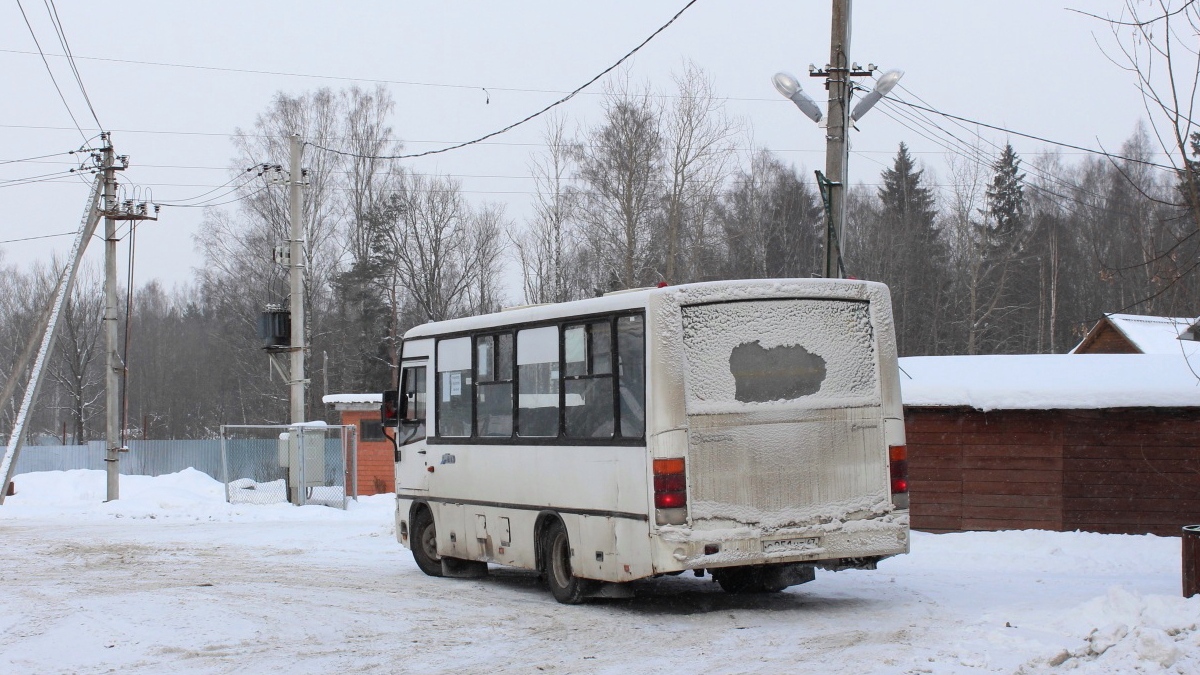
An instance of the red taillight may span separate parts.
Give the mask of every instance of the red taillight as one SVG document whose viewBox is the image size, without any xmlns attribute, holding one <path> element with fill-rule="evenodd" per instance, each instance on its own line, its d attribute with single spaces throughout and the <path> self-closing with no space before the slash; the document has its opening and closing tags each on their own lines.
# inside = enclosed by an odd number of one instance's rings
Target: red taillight
<svg viewBox="0 0 1200 675">
<path fill-rule="evenodd" d="M 685 508 L 687 504 L 685 461 L 681 458 L 673 459 L 657 459 L 653 461 L 655 509 L 674 509 Z"/>
<path fill-rule="evenodd" d="M 889 446 L 891 489 L 892 494 L 900 494 L 908 492 L 908 466 L 906 446 Z"/>
<path fill-rule="evenodd" d="M 669 509 L 682 508 L 686 507 L 686 492 L 666 492 L 655 494 L 655 509 Z"/>
<path fill-rule="evenodd" d="M 686 474 L 672 474 L 670 475 L 660 475 L 654 477 L 654 490 L 656 493 L 667 492 L 681 492 L 686 491 Z"/>
</svg>

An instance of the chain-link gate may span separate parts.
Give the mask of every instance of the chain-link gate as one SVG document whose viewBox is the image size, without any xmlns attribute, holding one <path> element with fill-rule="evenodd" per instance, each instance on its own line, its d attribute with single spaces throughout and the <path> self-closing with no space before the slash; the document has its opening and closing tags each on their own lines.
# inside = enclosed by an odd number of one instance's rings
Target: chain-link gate
<svg viewBox="0 0 1200 675">
<path fill-rule="evenodd" d="M 345 508 L 348 499 L 357 498 L 357 427 L 350 425 L 222 425 L 221 430 L 221 457 L 222 475 L 228 503 L 257 504 L 291 503 L 296 505 L 317 504 Z"/>
</svg>

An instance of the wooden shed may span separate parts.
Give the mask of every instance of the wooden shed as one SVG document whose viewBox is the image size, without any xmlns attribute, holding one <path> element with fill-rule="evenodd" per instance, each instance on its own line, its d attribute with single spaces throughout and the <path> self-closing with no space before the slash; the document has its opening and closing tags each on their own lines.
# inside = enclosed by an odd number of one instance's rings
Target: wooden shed
<svg viewBox="0 0 1200 675">
<path fill-rule="evenodd" d="M 1108 314 L 1099 320 L 1089 331 L 1082 341 L 1072 350 L 1071 354 L 1152 354 L 1200 356 L 1200 343 L 1194 334 L 1196 321 L 1192 319 L 1124 314 Z"/>
<path fill-rule="evenodd" d="M 901 359 L 910 477 L 912 528 L 934 532 L 1013 529 L 1079 530 L 1110 533 L 1151 533 L 1178 536 L 1183 525 L 1200 523 L 1200 375 L 1200 359 L 1158 355 L 1027 355 L 914 357 Z"/>
<path fill-rule="evenodd" d="M 380 412 L 381 394 L 327 394 L 322 400 L 340 414 L 340 424 L 357 426 L 358 432 L 358 494 L 363 496 L 395 492 L 394 462 L 394 446 L 384 435 Z"/>
</svg>

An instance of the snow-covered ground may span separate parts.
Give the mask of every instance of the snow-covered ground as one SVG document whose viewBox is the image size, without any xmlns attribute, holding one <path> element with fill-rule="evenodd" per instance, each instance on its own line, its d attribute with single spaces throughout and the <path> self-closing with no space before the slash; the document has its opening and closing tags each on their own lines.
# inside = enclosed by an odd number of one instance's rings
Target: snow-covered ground
<svg viewBox="0 0 1200 675">
<path fill-rule="evenodd" d="M 728 596 L 707 578 L 680 576 L 637 583 L 635 599 L 599 601 L 581 606 L 559 606 L 531 572 L 498 568 L 483 580 L 434 579 L 422 574 L 393 536 L 392 502 L 387 496 L 367 497 L 344 511 L 323 507 L 227 505 L 221 484 L 194 470 L 157 478 L 122 476 L 121 501 L 104 505 L 102 472 L 70 471 L 19 475 L 15 494 L 0 509 L 0 673 L 491 673 L 1175 673 L 1200 674 L 1200 598 L 1180 598 L 1180 543 L 1173 538 L 1026 531 L 937 535 L 913 533 L 912 554 L 884 561 L 876 572 L 819 573 L 815 582 L 766 596 Z"/>
</svg>

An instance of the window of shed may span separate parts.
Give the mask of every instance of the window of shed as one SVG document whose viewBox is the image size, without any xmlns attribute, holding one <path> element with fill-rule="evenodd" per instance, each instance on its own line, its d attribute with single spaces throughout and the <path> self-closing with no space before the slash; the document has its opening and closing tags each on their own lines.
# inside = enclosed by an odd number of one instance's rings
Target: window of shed
<svg viewBox="0 0 1200 675">
<path fill-rule="evenodd" d="M 381 420 L 377 419 L 362 419 L 359 423 L 359 439 L 362 441 L 382 441 L 387 440 L 383 432 L 383 425 Z"/>
</svg>

